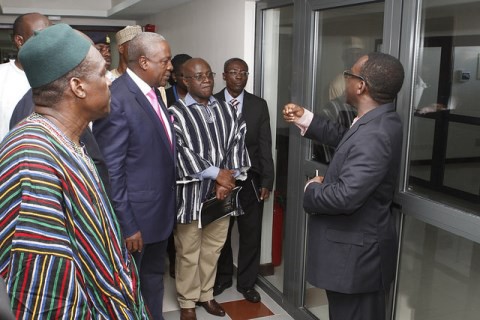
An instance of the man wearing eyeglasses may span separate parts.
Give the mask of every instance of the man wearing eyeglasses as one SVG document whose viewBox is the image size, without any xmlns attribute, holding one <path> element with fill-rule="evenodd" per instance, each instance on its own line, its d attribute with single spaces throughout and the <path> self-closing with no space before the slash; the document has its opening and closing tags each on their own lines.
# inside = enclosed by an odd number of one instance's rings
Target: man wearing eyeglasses
<svg viewBox="0 0 480 320">
<path fill-rule="evenodd" d="M 324 177 L 318 175 L 306 183 L 303 204 L 305 211 L 309 213 L 307 247 L 307 281 L 314 286 L 325 289 L 328 297 L 330 320 L 382 320 L 386 318 L 386 295 L 394 278 L 397 252 L 397 239 L 395 221 L 391 208 L 400 166 L 403 130 L 399 115 L 395 111 L 394 100 L 403 83 L 404 71 L 400 62 L 392 56 L 381 53 L 371 53 L 360 58 L 351 69 L 344 72 L 347 102 L 359 111 L 350 129 L 313 113 L 292 103 L 286 105 L 283 111 L 284 119 L 297 125 L 306 137 L 337 148 Z"/>
<path fill-rule="evenodd" d="M 179 201 L 177 208 L 177 224 L 174 232 L 176 252 L 176 285 L 179 304 L 181 308 L 181 320 L 196 320 L 195 304 L 200 304 L 208 313 L 218 316 L 224 316 L 225 312 L 212 296 L 218 258 L 226 239 L 229 225 L 229 216 L 221 218 L 205 226 L 199 226 L 199 212 L 202 202 L 214 195 L 219 199 L 225 199 L 235 186 L 235 180 L 245 180 L 250 166 L 250 161 L 245 144 L 245 123 L 238 118 L 234 109 L 223 101 L 212 96 L 215 75 L 206 61 L 199 58 L 193 58 L 186 61 L 183 66 L 183 80 L 189 93 L 169 108 L 174 118 L 178 155 L 178 174 L 177 193 Z M 234 215 L 242 214 L 240 209 Z"/>
<path fill-rule="evenodd" d="M 247 83 L 249 74 L 246 62 L 238 58 L 233 58 L 225 61 L 223 77 L 226 83 L 226 88 L 214 95 L 217 99 L 226 101 L 235 108 L 237 115 L 242 117 L 247 126 L 246 143 L 252 165 L 249 171 L 247 181 L 237 181 L 237 185 L 243 186 L 239 196 L 241 205 L 245 214 L 231 219 L 227 238 L 219 259 L 214 289 L 214 295 L 221 294 L 224 290 L 232 285 L 233 269 L 233 259 L 231 243 L 231 232 L 236 219 L 239 235 L 239 244 L 237 278 L 237 290 L 242 293 L 246 300 L 257 304 L 261 299 L 260 295 L 254 288 L 259 271 L 263 209 L 263 202 L 268 199 L 273 186 L 274 176 L 274 168 L 272 156 L 272 143 L 268 107 L 265 100 L 244 90 Z"/>
<path fill-rule="evenodd" d="M 109 116 L 95 122 L 93 126 L 93 132 L 105 159 L 110 176 L 113 206 L 119 219 L 128 250 L 133 254 L 140 276 L 140 289 L 153 319 L 163 319 L 162 310 L 164 288 L 163 279 L 167 244 L 174 225 L 176 200 L 175 188 L 176 184 L 175 174 L 176 164 L 175 136 L 170 116 L 161 98 L 157 88 L 166 85 L 172 69 L 170 48 L 168 43 L 159 33 L 143 32 L 136 35 L 129 43 L 127 71 L 114 81 L 111 87 L 111 111 Z"/>
</svg>

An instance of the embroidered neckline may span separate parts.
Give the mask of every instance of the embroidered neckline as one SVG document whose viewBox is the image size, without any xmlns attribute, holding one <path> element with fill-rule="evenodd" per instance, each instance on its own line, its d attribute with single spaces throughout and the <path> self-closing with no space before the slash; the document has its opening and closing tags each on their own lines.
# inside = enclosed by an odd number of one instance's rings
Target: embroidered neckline
<svg viewBox="0 0 480 320">
<path fill-rule="evenodd" d="M 29 118 L 39 123 L 54 137 L 74 155 L 76 159 L 85 164 L 94 177 L 97 183 L 100 183 L 99 178 L 94 164 L 92 160 L 88 154 L 85 147 L 82 142 L 80 145 L 76 143 L 66 136 L 55 124 L 45 117 L 39 114 L 34 112 Z"/>
</svg>

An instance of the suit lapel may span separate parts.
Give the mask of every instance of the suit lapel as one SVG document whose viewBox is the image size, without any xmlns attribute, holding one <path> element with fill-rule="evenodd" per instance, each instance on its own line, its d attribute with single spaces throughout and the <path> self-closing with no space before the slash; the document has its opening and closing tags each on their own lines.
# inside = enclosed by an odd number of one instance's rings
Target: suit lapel
<svg viewBox="0 0 480 320">
<path fill-rule="evenodd" d="M 132 79 L 126 74 L 127 85 L 130 90 L 134 95 L 140 109 L 147 114 L 148 119 L 159 135 L 165 146 L 169 150 L 173 151 L 169 139 L 161 122 L 153 108 L 148 99 L 142 92 Z M 159 100 L 160 105 L 164 113 L 166 109 L 161 100 Z M 166 113 L 168 121 L 170 122 L 168 110 Z M 174 131 L 171 131 L 173 139 Z M 174 145 L 174 141 L 172 138 L 172 145 Z M 173 152 L 171 152 L 171 156 L 173 157 Z"/>
</svg>

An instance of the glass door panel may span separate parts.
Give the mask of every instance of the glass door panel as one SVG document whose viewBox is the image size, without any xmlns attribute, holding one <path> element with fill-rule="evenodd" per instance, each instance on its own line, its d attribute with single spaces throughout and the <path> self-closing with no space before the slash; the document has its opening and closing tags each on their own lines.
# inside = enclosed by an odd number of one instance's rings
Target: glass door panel
<svg viewBox="0 0 480 320">
<path fill-rule="evenodd" d="M 480 11 L 480 1 L 460 1 L 453 0 L 441 1 L 427 0 L 422 2 L 420 44 L 417 56 L 417 67 L 414 88 L 414 99 L 409 160 L 408 191 L 418 194 L 430 199 L 478 214 L 480 199 L 480 109 L 477 104 L 480 99 L 480 23 L 474 12 Z"/>
<path fill-rule="evenodd" d="M 479 319 L 480 309 L 480 244 L 458 236 L 409 216 L 405 216 L 403 230 L 403 238 L 399 271 L 399 282 L 397 294 L 395 320 L 442 320 L 452 319 L 473 320 Z"/>
<path fill-rule="evenodd" d="M 443 1 L 425 0 L 421 3 L 419 38 L 415 57 L 416 67 L 414 78 L 409 149 L 407 163 L 407 194 L 415 194 L 403 203 L 405 210 L 402 232 L 394 318 L 400 320 L 427 320 L 454 319 L 471 320 L 480 318 L 480 246 L 478 242 L 468 238 L 470 228 L 475 229 L 475 224 L 467 224 L 468 219 L 480 215 L 480 112 L 477 104 L 480 99 L 480 25 L 476 12 L 480 12 L 480 1 L 468 1 L 448 0 Z M 448 214 L 432 209 L 441 207 Z"/>
<path fill-rule="evenodd" d="M 356 110 L 345 102 L 344 90 L 345 86 L 342 72 L 351 68 L 358 58 L 367 53 L 381 50 L 383 33 L 384 3 L 372 3 L 354 6 L 324 10 L 316 12 L 317 36 L 316 42 L 318 55 L 314 91 L 313 112 L 320 114 L 349 127 L 356 115 Z M 328 164 L 333 154 L 333 147 L 312 143 L 311 152 L 311 160 L 322 163 Z"/>
<path fill-rule="evenodd" d="M 262 41 L 262 83 L 261 88 L 263 97 L 268 103 L 271 121 L 271 127 L 274 131 L 272 135 L 272 141 L 274 148 L 274 157 L 276 173 L 274 189 L 274 202 L 268 201 L 265 205 L 263 227 L 262 255 L 270 255 L 272 268 L 263 273 L 265 279 L 282 292 L 284 275 L 283 262 L 284 232 L 283 217 L 285 213 L 288 184 L 288 161 L 289 133 L 288 124 L 282 119 L 282 110 L 284 105 L 290 101 L 291 97 L 292 60 L 293 24 L 293 5 L 278 8 L 266 9 L 262 11 L 263 18 Z M 269 210 L 268 203 L 274 206 Z"/>
</svg>

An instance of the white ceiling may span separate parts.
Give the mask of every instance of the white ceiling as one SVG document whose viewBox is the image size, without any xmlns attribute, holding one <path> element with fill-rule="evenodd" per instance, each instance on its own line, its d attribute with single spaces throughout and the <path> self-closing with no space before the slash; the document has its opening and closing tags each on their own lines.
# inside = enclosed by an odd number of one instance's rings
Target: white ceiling
<svg viewBox="0 0 480 320">
<path fill-rule="evenodd" d="M 167 9 L 181 5 L 194 0 L 123 0 L 120 4 L 112 7 L 109 11 L 108 18 L 133 19 L 137 20 L 149 15 L 155 14 Z"/>
<path fill-rule="evenodd" d="M 73 0 L 0 0 L 0 9 L 2 14 L 9 15 L 17 15 L 32 12 L 39 12 L 46 15 L 58 16 L 81 17 L 118 19 L 139 20 L 146 16 L 158 13 L 164 10 L 171 8 L 193 1 L 194 0 L 85 0 L 81 1 Z"/>
</svg>

